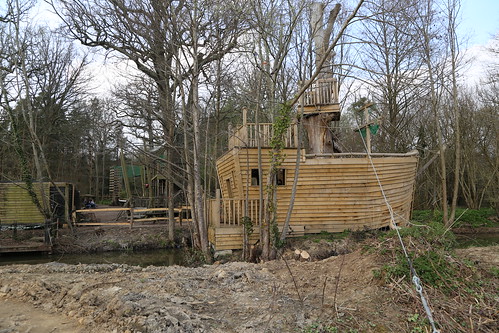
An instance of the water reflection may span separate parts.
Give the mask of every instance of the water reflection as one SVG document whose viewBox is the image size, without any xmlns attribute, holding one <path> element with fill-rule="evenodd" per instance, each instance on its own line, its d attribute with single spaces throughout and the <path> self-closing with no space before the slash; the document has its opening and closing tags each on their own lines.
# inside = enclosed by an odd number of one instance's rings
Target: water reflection
<svg viewBox="0 0 499 333">
<path fill-rule="evenodd" d="M 23 264 L 38 264 L 52 262 L 56 262 L 68 264 L 111 264 L 111 263 L 132 265 L 144 267 L 151 266 L 160 266 L 183 265 L 183 259 L 182 250 L 176 249 L 161 249 L 159 250 L 116 252 L 91 253 L 77 254 L 51 254 L 19 254 L 11 255 L 4 254 L 0 255 L 0 265 Z"/>
</svg>

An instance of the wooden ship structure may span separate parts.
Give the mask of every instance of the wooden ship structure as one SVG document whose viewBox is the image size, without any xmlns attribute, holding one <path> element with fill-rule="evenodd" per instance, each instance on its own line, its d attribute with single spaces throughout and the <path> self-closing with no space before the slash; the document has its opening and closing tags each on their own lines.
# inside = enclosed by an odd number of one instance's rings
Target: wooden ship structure
<svg viewBox="0 0 499 333">
<path fill-rule="evenodd" d="M 333 76 L 330 64 L 326 60 L 324 70 L 309 86 L 301 98 L 299 107 L 303 110 L 302 122 L 308 138 L 308 147 L 298 147 L 298 124 L 293 124 L 288 130 L 285 137 L 284 159 L 277 173 L 277 224 L 281 229 L 284 224 L 291 198 L 295 169 L 299 168 L 295 200 L 289 224 L 289 236 L 329 232 L 341 232 L 345 230 L 374 229 L 402 224 L 410 218 L 418 160 L 418 151 L 406 153 L 371 153 L 369 142 L 365 153 L 342 153 L 330 129 L 330 123 L 340 119 L 340 107 L 338 95 L 338 82 Z M 242 124 L 229 132 L 228 150 L 217 161 L 217 171 L 220 188 L 215 199 L 210 200 L 207 206 L 209 225 L 209 241 L 216 250 L 243 249 L 243 232 L 245 219 L 249 218 L 254 226 L 253 234 L 249 236 L 249 242 L 254 244 L 258 239 L 262 216 L 261 181 L 266 179 L 270 166 L 270 142 L 273 132 L 272 123 L 252 123 L 247 121 L 247 115 L 244 111 Z M 318 28 L 319 36 L 313 40 L 319 52 L 326 49 L 327 32 Z M 368 133 L 371 125 L 367 120 L 363 130 Z M 259 168 L 259 150 L 261 155 L 261 168 Z M 297 164 L 297 153 L 301 156 Z"/>
<path fill-rule="evenodd" d="M 52 217 L 52 221 L 47 221 L 46 217 L 42 214 L 33 200 L 24 182 L 0 182 L 0 232 L 12 233 L 12 238 L 16 241 L 12 241 L 7 237 L 0 238 L 0 256 L 4 253 L 39 252 L 52 252 L 51 237 L 51 231 L 56 229 L 64 224 L 70 224 L 71 212 L 79 208 L 79 194 L 74 185 L 66 182 L 34 182 L 32 185 L 37 198 L 44 208 L 50 210 Z M 21 237 L 17 239 L 17 230 L 32 230 L 35 229 L 44 229 L 44 237 L 31 237 L 24 239 Z"/>
<path fill-rule="evenodd" d="M 26 184 L 22 182 L 0 182 L 0 225 L 4 225 L 31 226 L 35 225 L 42 226 L 45 224 L 45 218 L 34 203 L 26 188 Z M 64 182 L 33 182 L 33 188 L 40 201 L 44 200 L 48 202 L 55 221 L 62 225 L 69 222 L 73 210 L 78 209 L 80 205 L 78 192 L 73 184 Z"/>
<path fill-rule="evenodd" d="M 340 232 L 346 230 L 375 229 L 403 223 L 410 218 L 418 159 L 418 152 L 401 153 L 318 153 L 306 148 L 298 147 L 297 123 L 287 131 L 286 144 L 283 153 L 285 157 L 277 174 L 277 226 L 283 225 L 291 199 L 295 170 L 299 166 L 299 172 L 294 205 L 290 221 L 290 237 L 323 232 Z M 243 123 L 232 132 L 229 139 L 229 150 L 217 160 L 217 171 L 220 187 L 217 198 L 209 201 L 209 240 L 216 250 L 231 249 L 241 249 L 243 245 L 243 217 L 248 216 L 255 226 L 254 233 L 249 239 L 254 241 L 258 239 L 258 226 L 261 220 L 260 180 L 265 180 L 270 166 L 270 142 L 272 130 L 272 123 L 255 124 L 246 122 L 243 118 Z M 262 168 L 263 174 L 260 178 L 258 163 L 258 140 L 261 144 Z M 304 103 L 305 116 L 315 109 L 315 105 Z M 301 157 L 298 164 L 296 160 L 299 148 Z"/>
</svg>

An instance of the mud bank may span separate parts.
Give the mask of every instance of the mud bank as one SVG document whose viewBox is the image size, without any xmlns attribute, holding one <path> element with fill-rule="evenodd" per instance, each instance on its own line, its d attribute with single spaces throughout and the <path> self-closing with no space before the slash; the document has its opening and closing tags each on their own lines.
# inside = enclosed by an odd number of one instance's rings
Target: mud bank
<svg viewBox="0 0 499 333">
<path fill-rule="evenodd" d="M 169 238 L 166 225 L 153 225 L 141 225 L 135 226 L 131 229 L 125 226 L 84 227 L 76 228 L 73 233 L 68 229 L 60 230 L 57 238 L 54 243 L 54 251 L 57 253 L 75 253 L 138 250 L 142 250 L 179 247 L 188 245 L 190 242 L 190 236 L 188 228 L 176 229 L 173 242 Z"/>
</svg>

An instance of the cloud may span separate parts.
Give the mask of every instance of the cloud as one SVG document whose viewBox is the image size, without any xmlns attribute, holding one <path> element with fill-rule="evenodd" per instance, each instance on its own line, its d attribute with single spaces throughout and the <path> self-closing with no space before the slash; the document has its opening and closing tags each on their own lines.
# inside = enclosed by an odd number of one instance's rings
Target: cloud
<svg viewBox="0 0 499 333">
<path fill-rule="evenodd" d="M 497 66 L 499 62 L 497 55 L 490 52 L 491 48 L 499 49 L 499 40 L 491 38 L 485 45 L 474 45 L 463 52 L 463 58 L 466 64 L 462 72 L 462 79 L 461 83 L 471 87 L 479 84 L 486 79 L 488 71 L 492 66 Z"/>
</svg>

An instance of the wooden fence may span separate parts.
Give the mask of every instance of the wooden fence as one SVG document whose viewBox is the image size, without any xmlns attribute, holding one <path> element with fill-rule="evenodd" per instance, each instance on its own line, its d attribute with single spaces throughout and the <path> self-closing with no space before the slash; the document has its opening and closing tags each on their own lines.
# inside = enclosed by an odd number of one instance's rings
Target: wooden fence
<svg viewBox="0 0 499 333">
<path fill-rule="evenodd" d="M 104 208 L 75 210 L 72 214 L 72 221 L 75 226 L 109 226 L 113 225 L 133 227 L 134 223 L 145 222 L 164 222 L 169 220 L 168 213 L 168 208 L 126 208 L 121 207 L 117 208 Z M 190 214 L 190 207 L 186 206 L 174 209 L 175 215 L 175 222 L 181 223 L 191 221 Z"/>
</svg>

